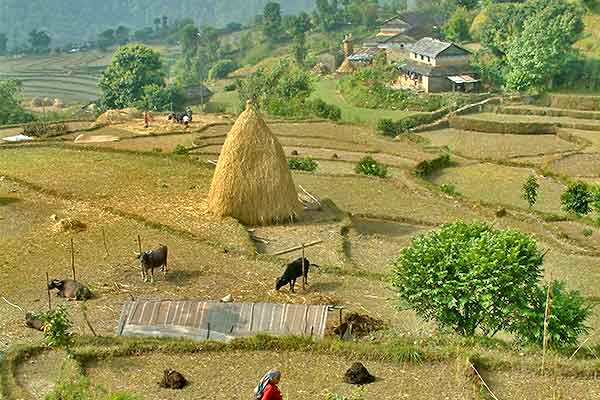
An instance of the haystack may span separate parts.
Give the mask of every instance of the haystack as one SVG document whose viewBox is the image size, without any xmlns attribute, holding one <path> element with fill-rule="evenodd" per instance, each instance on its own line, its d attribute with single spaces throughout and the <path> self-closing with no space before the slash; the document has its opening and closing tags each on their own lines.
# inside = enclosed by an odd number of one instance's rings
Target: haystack
<svg viewBox="0 0 600 400">
<path fill-rule="evenodd" d="M 247 225 L 261 225 L 289 221 L 298 217 L 302 209 L 282 146 L 268 127 L 259 113 L 251 103 L 247 103 L 246 110 L 241 114 L 229 133 L 221 151 L 208 196 L 208 212 L 218 216 L 232 216 Z"/>
<path fill-rule="evenodd" d="M 337 73 L 342 74 L 350 74 L 354 72 L 355 71 L 354 67 L 350 61 L 346 57 L 345 59 L 338 69 L 337 68 Z"/>
</svg>

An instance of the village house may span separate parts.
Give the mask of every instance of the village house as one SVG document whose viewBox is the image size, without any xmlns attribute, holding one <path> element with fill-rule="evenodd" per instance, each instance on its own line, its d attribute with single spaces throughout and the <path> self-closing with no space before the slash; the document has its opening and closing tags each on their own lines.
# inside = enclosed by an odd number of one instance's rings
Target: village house
<svg viewBox="0 0 600 400">
<path fill-rule="evenodd" d="M 455 91 L 468 92 L 479 91 L 480 81 L 474 77 L 474 69 L 469 65 L 471 52 L 455 44 L 427 37 L 407 47 L 409 58 L 404 62 L 396 64 L 400 74 L 396 82 L 396 86 L 413 89 L 430 93 Z"/>
</svg>

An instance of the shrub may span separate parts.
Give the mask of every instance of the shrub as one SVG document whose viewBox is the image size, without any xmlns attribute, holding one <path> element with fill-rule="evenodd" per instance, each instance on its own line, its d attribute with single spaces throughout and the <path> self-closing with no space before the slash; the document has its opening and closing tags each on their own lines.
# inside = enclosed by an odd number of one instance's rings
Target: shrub
<svg viewBox="0 0 600 400">
<path fill-rule="evenodd" d="M 43 122 L 32 122 L 23 127 L 23 133 L 28 136 L 45 138 L 50 137 L 62 136 L 68 133 L 68 126 L 64 123 L 56 123 L 50 124 Z"/>
<path fill-rule="evenodd" d="M 557 281 L 552 285 L 550 293 L 550 303 L 547 333 L 549 347 L 559 348 L 576 344 L 579 336 L 587 333 L 588 329 L 585 323 L 592 310 L 591 306 L 585 304 L 585 300 L 578 291 L 566 291 L 564 282 Z M 532 307 L 525 309 L 521 314 L 513 330 L 519 341 L 529 344 L 542 345 L 544 336 L 544 320 L 548 285 L 536 289 Z"/>
<path fill-rule="evenodd" d="M 209 70 L 208 77 L 211 80 L 221 79 L 226 77 L 230 73 L 234 71 L 239 68 L 239 65 L 234 61 L 227 59 L 219 61 Z"/>
<path fill-rule="evenodd" d="M 177 155 L 186 155 L 189 153 L 189 149 L 184 146 L 185 145 L 178 144 L 174 149 L 172 153 L 172 154 Z"/>
<path fill-rule="evenodd" d="M 60 304 L 53 309 L 35 316 L 43 322 L 44 328 L 44 340 L 47 346 L 54 348 L 63 348 L 70 356 L 70 349 L 73 342 L 72 333 L 68 331 L 72 328 L 72 322 L 70 321 L 68 313 L 64 305 Z"/>
<path fill-rule="evenodd" d="M 320 99 L 316 99 L 311 101 L 310 101 L 308 105 L 312 113 L 318 117 L 325 118 L 334 121 L 339 121 L 341 118 L 341 110 L 339 106 L 329 104 Z"/>
<path fill-rule="evenodd" d="M 586 228 L 582 230 L 584 231 L 582 232 L 585 237 L 591 237 L 593 234 L 593 230 L 590 228 Z"/>
<path fill-rule="evenodd" d="M 530 175 L 525 182 L 522 188 L 521 196 L 528 204 L 530 209 L 535 204 L 537 200 L 539 184 L 536 179 L 535 175 Z"/>
<path fill-rule="evenodd" d="M 395 137 L 398 133 L 397 127 L 393 120 L 388 118 L 384 118 L 377 121 L 377 131 L 386 136 Z"/>
<path fill-rule="evenodd" d="M 360 174 L 367 175 L 382 177 L 387 177 L 387 167 L 373 159 L 371 156 L 366 156 L 359 161 L 355 168 L 355 172 Z"/>
<path fill-rule="evenodd" d="M 224 91 L 227 92 L 231 92 L 237 90 L 237 84 L 235 83 L 231 83 L 224 86 Z"/>
<path fill-rule="evenodd" d="M 561 196 L 561 201 L 563 208 L 565 211 L 574 213 L 579 216 L 588 214 L 591 210 L 592 195 L 589 190 L 588 185 L 584 182 L 579 181 L 570 183 L 565 191 Z"/>
<path fill-rule="evenodd" d="M 425 178 L 431 174 L 436 171 L 447 167 L 452 164 L 449 152 L 442 155 L 432 160 L 425 160 L 419 163 L 415 168 L 414 172 L 417 177 Z"/>
<path fill-rule="evenodd" d="M 528 307 L 529 301 L 536 293 L 537 284 L 542 272 L 543 254 L 532 237 L 513 230 L 497 230 L 490 224 L 479 222 L 469 224 L 459 221 L 415 238 L 409 247 L 403 249 L 393 265 L 392 285 L 398 292 L 400 299 L 409 305 L 424 319 L 436 321 L 440 327 L 451 329 L 462 335 L 472 336 L 479 327 L 486 336 L 511 327 L 517 315 Z"/>
<path fill-rule="evenodd" d="M 164 87 L 153 84 L 144 87 L 142 97 L 136 104 L 137 108 L 142 110 L 163 111 L 171 110 L 173 108 L 179 108 L 184 104 L 183 93 L 180 87 L 176 85 L 172 85 Z"/>
<path fill-rule="evenodd" d="M 288 165 L 290 169 L 296 170 L 309 171 L 313 171 L 317 169 L 318 165 L 312 158 L 308 157 L 302 158 L 292 158 L 288 160 Z"/>
<path fill-rule="evenodd" d="M 453 195 L 457 194 L 454 184 L 450 184 L 444 183 L 440 185 L 440 190 L 444 193 L 448 194 L 449 195 Z"/>
</svg>

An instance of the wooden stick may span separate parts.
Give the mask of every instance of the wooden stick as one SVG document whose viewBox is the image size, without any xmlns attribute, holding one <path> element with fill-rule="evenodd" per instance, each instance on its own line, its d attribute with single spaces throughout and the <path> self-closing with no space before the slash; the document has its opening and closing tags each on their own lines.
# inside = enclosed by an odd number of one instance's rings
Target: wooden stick
<svg viewBox="0 0 600 400">
<path fill-rule="evenodd" d="M 216 166 L 217 164 L 217 162 L 213 160 L 206 160 L 207 163 L 211 164 Z"/>
<path fill-rule="evenodd" d="M 141 238 L 139 234 L 137 235 L 138 245 L 140 255 L 142 253 L 142 249 Z"/>
<path fill-rule="evenodd" d="M 50 290 L 48 286 L 49 282 L 49 275 L 47 271 L 46 274 L 46 286 L 48 297 L 48 302 L 49 312 L 52 308 L 51 307 L 51 294 Z"/>
<path fill-rule="evenodd" d="M 22 312 L 25 312 L 22 308 L 17 305 L 12 303 L 9 301 L 4 297 L 2 297 L 2 298 L 6 303 L 19 310 Z"/>
<path fill-rule="evenodd" d="M 570 361 L 583 346 L 586 343 L 594 336 L 595 336 L 595 333 L 586 338 L 577 348 L 574 352 L 569 358 Z"/>
<path fill-rule="evenodd" d="M 542 374 L 544 374 L 545 366 L 545 358 L 547 349 L 548 335 L 548 329 L 549 321 L 548 321 L 551 309 L 551 304 L 550 292 L 553 284 L 552 280 L 548 285 L 546 301 L 544 318 L 543 343 L 542 369 Z"/>
<path fill-rule="evenodd" d="M 74 244 L 73 239 L 72 237 L 70 241 L 71 247 L 71 262 L 72 274 L 72 278 L 75 282 L 76 279 L 76 276 L 74 258 Z"/>
<path fill-rule="evenodd" d="M 305 244 L 293 247 L 288 249 L 282 250 L 272 254 L 274 256 L 282 255 L 288 253 L 305 248 L 313 246 L 319 244 L 323 242 L 323 240 L 318 240 Z"/>
<path fill-rule="evenodd" d="M 302 282 L 303 290 L 305 290 L 305 272 L 306 274 L 305 265 L 305 247 L 303 243 L 302 246 Z"/>
<path fill-rule="evenodd" d="M 103 226 L 102 228 L 102 232 L 103 242 L 107 258 L 108 257 L 110 256 L 109 251 L 107 244 L 105 230 Z"/>
<path fill-rule="evenodd" d="M 493 399 L 498 400 L 498 399 L 494 393 L 491 390 L 484 380 L 475 367 L 470 361 L 471 360 L 467 360 L 470 366 L 474 371 L 475 372 L 482 383 L 487 390 L 489 392 Z"/>
<path fill-rule="evenodd" d="M 321 207 L 321 203 L 316 196 L 313 195 L 306 190 L 305 190 L 300 184 L 299 187 L 304 193 Z"/>
<path fill-rule="evenodd" d="M 92 332 L 93 336 L 97 336 L 97 335 L 90 322 L 87 315 L 87 307 L 85 303 L 85 302 L 81 305 L 81 309 L 84 320 L 86 323 L 91 332 Z"/>
</svg>

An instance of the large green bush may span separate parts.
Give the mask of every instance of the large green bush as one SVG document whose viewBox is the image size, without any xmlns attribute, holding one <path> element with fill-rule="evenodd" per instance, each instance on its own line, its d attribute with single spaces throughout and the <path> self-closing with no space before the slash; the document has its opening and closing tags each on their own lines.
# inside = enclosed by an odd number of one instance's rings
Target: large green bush
<svg viewBox="0 0 600 400">
<path fill-rule="evenodd" d="M 440 156 L 434 159 L 430 160 L 424 160 L 417 164 L 414 171 L 415 175 L 422 178 L 426 178 L 434 172 L 452 165 L 452 162 L 449 153 L 445 153 Z"/>
<path fill-rule="evenodd" d="M 577 215 L 586 215 L 591 211 L 592 197 L 588 186 L 585 182 L 580 181 L 576 182 L 571 182 L 561 196 L 561 203 L 565 211 L 573 213 Z"/>
<path fill-rule="evenodd" d="M 136 103 L 136 107 L 142 110 L 161 111 L 169 111 L 175 109 L 180 109 L 184 103 L 184 98 L 182 90 L 177 85 L 161 86 L 154 84 L 144 86 L 142 98 Z"/>
<path fill-rule="evenodd" d="M 589 331 L 585 323 L 592 310 L 590 305 L 586 305 L 585 300 L 578 291 L 567 291 L 564 282 L 559 281 L 553 283 L 550 292 L 550 302 L 547 334 L 549 347 L 558 348 L 575 345 L 579 337 Z M 513 329 L 519 341 L 530 344 L 542 345 L 544 336 L 544 324 L 548 284 L 543 287 L 538 287 L 531 306 L 521 311 Z"/>
<path fill-rule="evenodd" d="M 334 121 L 339 121 L 341 118 L 341 110 L 339 106 L 329 104 L 320 99 L 314 99 L 307 104 L 309 108 L 315 116 L 322 118 L 328 119 Z"/>
<path fill-rule="evenodd" d="M 0 125 L 14 124 L 30 122 L 34 119 L 33 114 L 23 108 L 20 103 L 21 101 L 22 87 L 21 83 L 15 80 L 8 80 L 6 81 L 0 81 Z"/>
<path fill-rule="evenodd" d="M 234 60 L 224 59 L 226 60 L 221 60 L 214 64 L 212 68 L 209 71 L 208 75 L 209 79 L 213 80 L 225 78 L 229 74 L 239 68 L 239 66 Z"/>
<path fill-rule="evenodd" d="M 498 331 L 512 327 L 522 309 L 526 309 L 537 293 L 537 285 L 542 273 L 543 253 L 537 246 L 533 238 L 514 230 L 499 230 L 487 223 L 479 222 L 470 224 L 460 221 L 413 239 L 410 247 L 403 249 L 393 265 L 392 284 L 398 292 L 400 299 L 414 309 L 418 315 L 426 320 L 435 321 L 440 327 L 450 329 L 462 335 L 474 335 L 478 328 L 486 335 L 492 335 Z"/>
<path fill-rule="evenodd" d="M 44 340 L 47 346 L 54 348 L 60 348 L 65 350 L 70 356 L 70 350 L 73 343 L 73 336 L 70 331 L 73 325 L 69 317 L 66 307 L 62 304 L 57 306 L 53 309 L 35 316 L 41 320 L 44 326 Z"/>
</svg>

